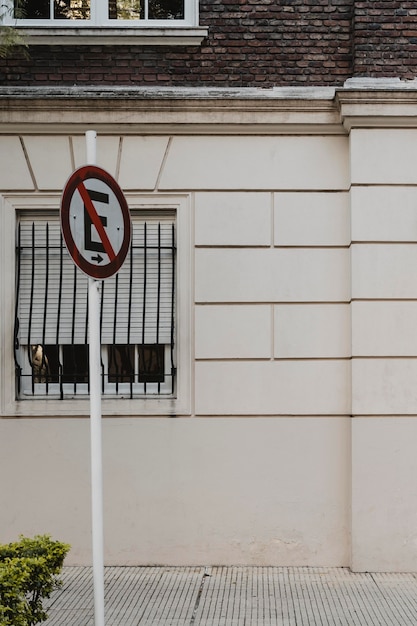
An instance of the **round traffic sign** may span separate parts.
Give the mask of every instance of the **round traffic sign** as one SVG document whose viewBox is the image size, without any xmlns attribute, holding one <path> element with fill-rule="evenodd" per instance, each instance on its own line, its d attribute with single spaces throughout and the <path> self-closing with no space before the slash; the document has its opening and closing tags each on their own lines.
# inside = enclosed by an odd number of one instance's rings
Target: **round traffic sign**
<svg viewBox="0 0 417 626">
<path fill-rule="evenodd" d="M 116 273 L 122 265 L 129 249 L 131 238 L 131 225 L 130 214 L 125 197 L 118 184 L 108 172 L 94 165 L 86 165 L 74 171 L 67 182 L 63 192 L 61 203 L 61 226 L 63 237 L 70 255 L 77 266 L 90 277 L 97 279 L 105 279 Z"/>
</svg>

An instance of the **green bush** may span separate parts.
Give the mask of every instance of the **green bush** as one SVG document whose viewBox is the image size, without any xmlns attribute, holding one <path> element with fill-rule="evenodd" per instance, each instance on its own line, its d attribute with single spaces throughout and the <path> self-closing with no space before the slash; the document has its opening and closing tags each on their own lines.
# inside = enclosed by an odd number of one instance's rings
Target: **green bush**
<svg viewBox="0 0 417 626">
<path fill-rule="evenodd" d="M 30 538 L 21 537 L 20 541 L 0 546 L 0 626 L 35 626 L 48 618 L 42 604 L 42 600 L 50 597 L 51 593 L 62 585 L 62 581 L 58 577 L 70 546 L 53 540 L 47 535 Z"/>
</svg>

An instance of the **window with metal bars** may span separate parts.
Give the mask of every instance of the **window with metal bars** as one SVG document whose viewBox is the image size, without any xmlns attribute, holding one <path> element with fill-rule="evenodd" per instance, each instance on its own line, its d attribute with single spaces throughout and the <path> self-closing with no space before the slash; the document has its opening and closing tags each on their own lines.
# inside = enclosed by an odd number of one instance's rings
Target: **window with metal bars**
<svg viewBox="0 0 417 626">
<path fill-rule="evenodd" d="M 72 262 L 63 243 L 58 216 L 49 214 L 33 216 L 22 213 L 18 219 L 16 253 L 17 259 L 16 300 L 14 344 L 17 399 L 38 397 L 71 398 L 87 394 L 89 373 L 88 358 L 88 279 Z M 132 244 L 125 262 L 119 272 L 113 277 L 101 282 L 101 311 L 100 316 L 102 393 L 109 396 L 131 398 L 150 396 L 173 396 L 175 389 L 175 212 L 165 212 L 161 214 L 138 212 L 132 214 Z"/>
</svg>

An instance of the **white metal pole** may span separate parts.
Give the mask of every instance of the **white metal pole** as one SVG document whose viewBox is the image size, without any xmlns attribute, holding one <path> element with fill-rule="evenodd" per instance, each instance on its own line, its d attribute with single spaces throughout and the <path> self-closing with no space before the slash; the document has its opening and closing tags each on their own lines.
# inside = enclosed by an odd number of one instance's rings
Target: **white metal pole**
<svg viewBox="0 0 417 626">
<path fill-rule="evenodd" d="M 95 626 L 104 626 L 105 622 L 104 615 L 104 563 L 103 502 L 102 434 L 101 427 L 101 390 L 100 386 L 101 360 L 100 323 L 100 295 L 99 282 L 89 277 L 89 370 L 90 392 L 90 427 L 91 449 L 91 481 L 92 503 L 92 541 L 95 620 Z M 92 165 L 96 164 L 96 131 L 86 131 L 86 140 L 87 163 Z"/>
<path fill-rule="evenodd" d="M 97 135 L 96 131 L 90 130 L 85 132 L 86 140 L 86 149 L 87 165 L 96 165 L 97 155 L 97 149 L 96 147 L 97 143 L 96 139 Z"/>
</svg>

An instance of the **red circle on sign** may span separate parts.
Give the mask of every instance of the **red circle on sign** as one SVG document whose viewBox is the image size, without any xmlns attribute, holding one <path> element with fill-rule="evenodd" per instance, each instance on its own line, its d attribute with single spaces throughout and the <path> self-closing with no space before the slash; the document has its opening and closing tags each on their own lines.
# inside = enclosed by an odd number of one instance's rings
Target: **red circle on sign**
<svg viewBox="0 0 417 626">
<path fill-rule="evenodd" d="M 61 228 L 64 240 L 70 255 L 77 266 L 90 277 L 97 279 L 105 279 L 117 273 L 124 261 L 129 250 L 131 238 L 131 224 L 129 208 L 123 193 L 118 184 L 110 174 L 101 168 L 93 165 L 86 165 L 74 171 L 67 182 L 63 192 L 61 203 Z M 105 251 L 110 261 L 102 266 L 91 263 L 82 255 L 73 237 L 70 224 L 70 209 L 73 196 L 78 190 L 90 215 L 90 219 L 96 226 Z M 124 235 L 122 245 L 118 251 L 114 251 L 94 207 L 83 182 L 90 179 L 99 180 L 106 184 L 115 196 L 123 218 Z"/>
</svg>

